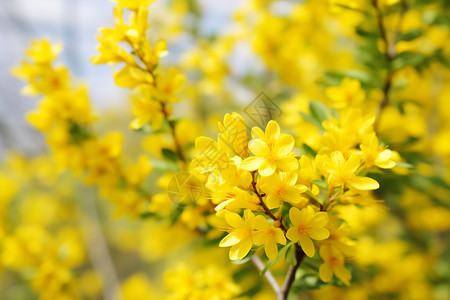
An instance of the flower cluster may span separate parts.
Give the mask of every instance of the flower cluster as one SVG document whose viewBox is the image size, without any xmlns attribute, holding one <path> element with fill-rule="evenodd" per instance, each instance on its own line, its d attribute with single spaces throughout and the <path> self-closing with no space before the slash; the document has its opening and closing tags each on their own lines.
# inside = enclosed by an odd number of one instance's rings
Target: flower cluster
<svg viewBox="0 0 450 300">
<path fill-rule="evenodd" d="M 223 218 L 227 234 L 220 243 L 219 247 L 231 247 L 229 254 L 231 260 L 243 259 L 252 251 L 262 246 L 268 258 L 273 261 L 279 260 L 280 249 L 287 249 L 293 245 L 301 258 L 305 255 L 312 258 L 317 247 L 321 248 L 320 253 L 323 263 L 320 269 L 320 277 L 323 281 L 330 282 L 333 272 L 343 283 L 348 284 L 351 277 L 349 271 L 344 268 L 345 257 L 351 255 L 351 243 L 346 235 L 332 235 L 336 229 L 330 224 L 339 224 L 339 216 L 332 208 L 353 201 L 362 205 L 366 203 L 374 203 L 368 191 L 377 189 L 379 185 L 376 180 L 363 175 L 375 165 L 384 168 L 392 168 L 395 164 L 392 159 L 390 150 L 373 144 L 378 142 L 369 119 L 365 128 L 347 126 L 348 116 L 323 123 L 328 130 L 322 135 L 325 146 L 315 157 L 304 154 L 300 156 L 294 153 L 295 140 L 291 135 L 282 133 L 277 122 L 272 120 L 267 125 L 264 131 L 255 126 L 251 131 L 252 140 L 249 140 L 244 119 L 238 113 L 226 114 L 223 123 L 219 123 L 220 132 L 217 141 L 202 136 L 196 140 L 196 148 L 199 154 L 192 164 L 192 168 L 198 172 L 208 174 L 207 186 L 219 218 Z M 336 150 L 339 136 L 353 136 L 353 142 L 358 140 L 361 144 L 349 144 L 349 149 L 341 148 L 343 152 Z M 368 143 L 361 138 L 367 135 L 372 137 Z M 358 120 L 352 117 L 353 122 Z M 292 242 L 286 245 L 287 240 Z"/>
<path fill-rule="evenodd" d="M 134 119 L 130 125 L 132 129 L 140 129 L 150 122 L 154 130 L 160 129 L 163 120 L 168 118 L 174 112 L 170 104 L 180 100 L 176 95 L 186 78 L 173 67 L 166 72 L 158 68 L 161 58 L 168 54 L 165 40 L 159 40 L 153 47 L 147 38 L 146 33 L 150 26 L 148 19 L 148 5 L 154 1 L 119 1 L 114 10 L 115 24 L 114 28 L 101 28 L 98 38 L 99 44 L 98 48 L 99 54 L 91 59 L 92 63 L 97 64 L 107 63 L 112 64 L 124 63 L 125 65 L 121 70 L 116 72 L 114 76 L 115 83 L 119 86 L 135 89 L 135 93 L 132 99 Z M 125 22 L 123 18 L 125 8 L 130 11 L 129 21 Z"/>
<path fill-rule="evenodd" d="M 144 156 L 140 157 L 137 163 L 133 165 L 124 165 L 121 158 L 123 138 L 122 134 L 118 132 L 109 132 L 102 137 L 98 137 L 91 127 L 95 120 L 85 86 L 74 85 L 70 77 L 67 68 L 63 66 L 55 67 L 54 62 L 62 48 L 60 45 L 52 45 L 46 40 L 32 42 L 31 48 L 25 52 L 30 57 L 30 61 L 24 61 L 21 66 L 14 69 L 14 74 L 28 82 L 25 92 L 43 97 L 37 110 L 28 115 L 28 120 L 33 126 L 44 134 L 61 171 L 68 167 L 76 174 L 83 177 L 86 184 L 99 186 L 102 195 L 115 204 L 117 215 L 123 215 L 136 216 L 145 211 L 147 195 L 142 192 L 142 184 L 152 169 L 149 159 Z"/>
</svg>

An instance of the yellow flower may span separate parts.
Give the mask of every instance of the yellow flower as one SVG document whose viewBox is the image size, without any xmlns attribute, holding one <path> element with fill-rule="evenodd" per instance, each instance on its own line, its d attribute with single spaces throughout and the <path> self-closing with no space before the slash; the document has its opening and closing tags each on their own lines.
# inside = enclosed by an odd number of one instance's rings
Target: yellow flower
<svg viewBox="0 0 450 300">
<path fill-rule="evenodd" d="M 325 244 L 320 247 L 320 255 L 324 262 L 319 268 L 319 276 L 322 281 L 327 282 L 331 282 L 332 277 L 334 273 L 338 279 L 339 278 L 342 282 L 348 286 L 350 285 L 351 274 L 344 266 L 344 256 L 335 248 L 330 245 Z"/>
<path fill-rule="evenodd" d="M 229 258 L 232 260 L 242 259 L 249 253 L 253 245 L 253 230 L 254 226 L 255 216 L 251 210 L 247 209 L 244 213 L 244 218 L 241 218 L 238 214 L 230 212 L 225 212 L 225 219 L 230 227 L 229 234 L 222 239 L 219 245 L 221 247 L 231 247 L 229 254 Z"/>
<path fill-rule="evenodd" d="M 315 249 L 312 239 L 317 240 L 323 240 L 329 237 L 329 231 L 325 227 L 329 220 L 327 212 L 316 212 L 309 206 L 308 206 L 300 211 L 300 210 L 294 207 L 289 210 L 289 217 L 293 226 L 288 229 L 286 236 L 288 239 L 294 242 L 299 242 L 301 247 L 306 255 L 310 257 L 314 257 Z"/>
<path fill-rule="evenodd" d="M 39 64 L 43 64 L 52 62 L 59 54 L 63 48 L 62 44 L 57 44 L 51 45 L 48 40 L 44 39 L 38 41 L 33 39 L 30 49 L 26 50 L 25 52 L 29 57 L 33 59 L 35 63 Z"/>
<path fill-rule="evenodd" d="M 176 68 L 170 68 L 166 73 L 162 73 L 158 68 L 155 72 L 156 81 L 155 79 L 155 85 L 150 87 L 152 97 L 160 101 L 165 102 L 177 102 L 180 98 L 175 95 L 180 89 L 186 80 L 185 76 L 179 72 Z"/>
<path fill-rule="evenodd" d="M 151 285 L 148 278 L 144 274 L 140 273 L 134 274 L 123 282 L 121 288 L 124 300 L 136 300 L 156 297 L 154 288 Z"/>
<path fill-rule="evenodd" d="M 349 106 L 353 107 L 358 105 L 362 103 L 365 99 L 365 95 L 364 91 L 361 87 L 360 81 L 353 79 L 348 78 L 344 78 L 342 81 L 340 86 L 336 86 L 330 87 L 326 89 L 326 95 L 330 100 L 333 107 L 342 109 Z"/>
<path fill-rule="evenodd" d="M 290 171 L 298 168 L 298 162 L 293 153 L 291 152 L 294 146 L 294 140 L 292 136 L 285 134 L 280 134 L 280 127 L 276 121 L 271 120 L 266 127 L 265 134 L 257 127 L 253 128 L 252 133 L 253 140 L 249 144 L 249 150 L 256 156 L 248 157 L 242 162 L 240 166 L 242 169 L 250 171 L 259 170 L 259 174 L 262 176 L 270 176 L 278 169 L 285 171 Z"/>
<path fill-rule="evenodd" d="M 140 67 L 130 66 L 127 65 L 119 71 L 114 74 L 114 80 L 117 86 L 122 87 L 128 87 L 133 88 L 140 85 L 145 85 L 149 86 L 153 82 L 153 78 L 151 74 L 141 69 Z"/>
<path fill-rule="evenodd" d="M 330 231 L 330 238 L 324 242 L 334 247 L 344 255 L 349 256 L 353 255 L 354 251 L 354 243 L 348 236 L 350 232 L 350 228 L 346 222 L 339 224 L 336 218 L 331 218 L 326 228 Z"/>
<path fill-rule="evenodd" d="M 131 95 L 132 107 L 132 111 L 134 118 L 130 125 L 130 129 L 136 130 L 141 128 L 150 123 L 153 130 L 157 130 L 161 128 L 164 117 L 161 104 L 155 100 L 151 99 L 151 91 L 147 88 L 142 87 L 135 90 Z"/>
<path fill-rule="evenodd" d="M 266 203 L 269 209 L 277 208 L 285 201 L 293 204 L 297 204 L 306 199 L 299 194 L 306 192 L 307 188 L 305 185 L 297 185 L 297 180 L 298 174 L 291 172 L 281 172 L 278 174 L 273 174 L 264 181 L 260 188 L 267 195 L 266 199 Z"/>
<path fill-rule="evenodd" d="M 192 169 L 200 173 L 204 173 L 213 171 L 222 170 L 227 168 L 229 164 L 229 158 L 226 151 L 224 149 L 228 146 L 223 143 L 223 139 L 219 139 L 218 142 L 208 137 L 200 136 L 195 141 L 195 147 L 199 155 L 193 160 L 191 165 Z"/>
<path fill-rule="evenodd" d="M 235 112 L 231 114 L 226 114 L 224 117 L 223 123 L 219 122 L 218 126 L 221 133 L 220 138 L 224 139 L 229 146 L 227 150 L 229 150 L 229 154 L 233 156 L 238 155 L 243 158 L 248 157 L 248 142 L 247 129 L 246 124 L 242 116 Z"/>
<path fill-rule="evenodd" d="M 272 260 L 276 259 L 278 255 L 277 243 L 284 245 L 286 244 L 286 239 L 283 232 L 280 228 L 276 228 L 272 225 L 268 223 L 267 219 L 261 215 L 255 217 L 255 222 L 254 226 L 256 230 L 254 234 L 254 240 L 257 245 L 264 245 L 265 252 L 268 258 Z"/>
<path fill-rule="evenodd" d="M 325 170 L 329 173 L 328 180 L 328 184 L 333 187 L 340 187 L 344 188 L 348 186 L 348 187 L 353 188 L 359 190 L 372 190 L 380 188 L 378 182 L 371 178 L 367 177 L 355 176 L 362 170 L 363 166 L 360 156 L 357 154 L 353 154 L 346 160 L 341 152 L 337 151 L 331 153 L 331 158 L 324 166 Z"/>
<path fill-rule="evenodd" d="M 146 7 L 153 3 L 156 0 L 113 0 L 113 2 L 118 2 L 118 5 L 121 7 L 126 8 L 132 10 L 136 10 L 142 6 Z"/>
<path fill-rule="evenodd" d="M 362 152 L 364 156 L 365 163 L 367 168 L 374 166 L 385 169 L 391 169 L 397 164 L 393 161 L 394 155 L 392 151 L 383 146 L 379 146 L 378 139 L 375 134 L 370 135 L 365 138 L 360 146 Z"/>
</svg>

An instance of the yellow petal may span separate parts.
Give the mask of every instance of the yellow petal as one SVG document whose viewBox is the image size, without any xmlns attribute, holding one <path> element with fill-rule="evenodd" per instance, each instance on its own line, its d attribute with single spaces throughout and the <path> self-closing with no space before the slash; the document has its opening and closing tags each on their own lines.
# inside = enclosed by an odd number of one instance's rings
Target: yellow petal
<svg viewBox="0 0 450 300">
<path fill-rule="evenodd" d="M 286 237 L 293 242 L 297 242 L 299 239 L 300 235 L 296 228 L 294 227 L 290 227 L 292 228 L 289 228 L 286 234 Z"/>
<path fill-rule="evenodd" d="M 290 209 L 289 213 L 289 217 L 293 225 L 296 226 L 299 224 L 303 223 L 303 219 L 299 209 L 294 207 Z"/>
<path fill-rule="evenodd" d="M 259 168 L 259 173 L 260 175 L 265 177 L 270 176 L 275 173 L 276 168 L 276 164 L 272 163 L 269 163 L 266 159 L 261 165 Z"/>
<path fill-rule="evenodd" d="M 379 187 L 379 183 L 375 180 L 371 178 L 367 177 L 355 177 L 350 181 L 348 183 L 349 186 L 358 190 L 371 190 L 378 189 Z"/>
<path fill-rule="evenodd" d="M 268 141 L 272 141 L 277 140 L 280 134 L 280 128 L 277 122 L 273 120 L 271 120 L 267 125 L 266 127 L 265 134 Z"/>
<path fill-rule="evenodd" d="M 280 244 L 285 245 L 286 243 L 286 238 L 283 231 L 279 228 L 275 228 L 275 234 L 276 242 Z"/>
<path fill-rule="evenodd" d="M 361 164 L 361 160 L 360 156 L 356 154 L 352 154 L 347 161 L 345 165 L 346 170 L 347 170 L 352 173 L 355 173 L 358 168 L 359 168 Z"/>
<path fill-rule="evenodd" d="M 267 256 L 270 260 L 274 260 L 277 258 L 278 254 L 278 249 L 276 245 L 277 244 L 273 242 L 269 242 L 265 244 L 264 249 L 265 247 L 265 252 Z"/>
<path fill-rule="evenodd" d="M 351 273 L 342 265 L 337 265 L 339 266 L 333 266 L 333 270 L 336 275 L 336 277 L 340 279 L 342 282 L 348 286 L 350 286 Z"/>
<path fill-rule="evenodd" d="M 335 152 L 331 153 L 331 158 L 333 162 L 336 166 L 343 166 L 345 162 L 345 160 L 343 154 L 339 151 L 333 151 Z"/>
<path fill-rule="evenodd" d="M 309 229 L 308 234 L 312 239 L 317 240 L 323 240 L 329 237 L 330 233 L 328 230 L 322 227 L 313 227 Z"/>
<path fill-rule="evenodd" d="M 241 243 L 239 245 L 238 252 L 238 256 L 237 254 L 238 259 L 241 259 L 245 257 L 250 251 L 253 245 L 253 244 L 252 240 L 248 239 L 241 241 Z"/>
<path fill-rule="evenodd" d="M 329 217 L 327 213 L 325 212 L 319 212 L 314 215 L 310 222 L 311 226 L 319 227 L 323 227 L 324 226 L 328 223 L 329 219 Z"/>
<path fill-rule="evenodd" d="M 263 131 L 259 128 L 257 127 L 253 127 L 252 130 L 251 135 L 252 133 L 252 138 L 255 139 L 265 139 L 265 135 Z"/>
<path fill-rule="evenodd" d="M 298 160 L 293 156 L 291 157 L 287 157 L 277 160 L 277 162 L 276 162 L 279 169 L 283 171 L 292 171 L 297 169 L 298 167 Z"/>
<path fill-rule="evenodd" d="M 328 263 L 324 263 L 320 265 L 319 270 L 319 275 L 320 279 L 324 282 L 330 282 L 332 278 L 333 272 L 332 274 L 332 270 L 329 264 Z"/>
<path fill-rule="evenodd" d="M 308 236 L 304 235 L 300 235 L 299 238 L 300 245 L 303 250 L 308 257 L 313 257 L 315 252 L 315 248 L 313 243 L 312 241 Z"/>
<path fill-rule="evenodd" d="M 267 144 L 263 141 L 259 139 L 255 139 L 251 141 L 250 140 L 248 147 L 251 152 L 256 156 L 262 156 L 262 157 L 266 156 L 269 152 L 269 148 Z"/>
<path fill-rule="evenodd" d="M 254 226 L 255 229 L 260 230 L 267 227 L 268 225 L 267 219 L 261 215 L 259 215 L 255 217 Z"/>
<path fill-rule="evenodd" d="M 279 139 L 275 141 L 274 148 L 274 153 L 275 153 L 279 156 L 285 156 L 289 154 L 292 150 L 295 144 L 294 139 L 291 135 L 282 135 Z"/>
<path fill-rule="evenodd" d="M 225 215 L 225 219 L 228 224 L 232 227 L 235 228 L 239 228 L 243 226 L 244 225 L 244 221 L 241 218 L 237 213 L 229 212 L 228 211 Z"/>
<path fill-rule="evenodd" d="M 240 242 L 240 241 L 235 235 L 229 234 L 223 238 L 219 244 L 219 247 L 229 247 L 234 245 Z"/>
<path fill-rule="evenodd" d="M 244 170 L 251 171 L 257 170 L 265 160 L 265 159 L 260 157 L 252 156 L 253 157 L 249 157 L 243 160 L 239 167 Z"/>
</svg>

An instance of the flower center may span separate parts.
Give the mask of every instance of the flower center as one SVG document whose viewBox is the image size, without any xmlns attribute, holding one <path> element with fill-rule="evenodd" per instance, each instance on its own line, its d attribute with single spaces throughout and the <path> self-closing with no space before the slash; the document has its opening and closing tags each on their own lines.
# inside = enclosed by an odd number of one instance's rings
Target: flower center
<svg viewBox="0 0 450 300">
<path fill-rule="evenodd" d="M 307 234 L 308 230 L 309 232 L 309 227 L 305 224 L 301 224 L 297 226 L 297 229 L 300 234 Z"/>
</svg>

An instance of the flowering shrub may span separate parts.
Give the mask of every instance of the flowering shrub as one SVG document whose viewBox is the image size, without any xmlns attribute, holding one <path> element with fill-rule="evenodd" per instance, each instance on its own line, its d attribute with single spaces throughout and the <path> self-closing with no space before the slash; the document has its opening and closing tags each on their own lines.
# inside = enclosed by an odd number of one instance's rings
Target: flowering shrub
<svg viewBox="0 0 450 300">
<path fill-rule="evenodd" d="M 27 83 L 22 92 L 40 97 L 38 108 L 26 116 L 29 123 L 43 135 L 51 154 L 30 159 L 17 154 L 8 156 L 0 172 L 0 265 L 5 277 L 19 288 L 6 294 L 7 299 L 216 299 L 448 299 L 450 204 L 449 110 L 445 100 L 449 93 L 449 11 L 445 1 L 396 0 L 324 1 L 245 1 L 234 14 L 236 30 L 210 37 L 201 32 L 202 8 L 196 1 L 171 1 L 167 13 L 179 22 L 155 33 L 150 29 L 153 0 L 118 0 L 114 9 L 114 26 L 99 29 L 97 53 L 90 62 L 119 66 L 113 77 L 116 86 L 129 89 L 131 116 L 121 116 L 111 122 L 128 124 L 117 132 L 106 126 L 103 114 L 93 112 L 86 85 L 75 80 L 65 66 L 57 63 L 62 46 L 45 39 L 32 41 L 25 60 L 12 72 Z M 244 76 L 233 69 L 232 52 L 244 44 L 250 47 L 263 66 L 265 75 L 246 67 Z M 177 62 L 166 62 L 172 41 L 189 35 L 194 42 Z M 271 98 L 264 93 L 245 105 L 235 100 L 229 86 L 254 90 L 264 88 Z M 158 36 L 166 29 L 172 36 Z"/>
</svg>

